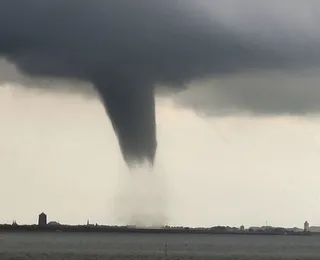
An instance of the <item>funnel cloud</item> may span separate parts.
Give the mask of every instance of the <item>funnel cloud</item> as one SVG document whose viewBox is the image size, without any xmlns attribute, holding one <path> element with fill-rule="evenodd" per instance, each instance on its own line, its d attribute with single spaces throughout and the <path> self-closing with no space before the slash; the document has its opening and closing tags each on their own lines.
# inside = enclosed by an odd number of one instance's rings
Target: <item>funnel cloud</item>
<svg viewBox="0 0 320 260">
<path fill-rule="evenodd" d="M 214 113 L 224 111 L 249 111 L 256 114 L 305 113 L 320 111 L 320 102 L 319 77 L 312 77 L 312 84 L 304 83 L 302 79 L 287 81 L 284 85 L 282 80 L 273 81 L 273 73 L 287 77 L 296 72 L 313 70 L 317 76 L 320 58 L 320 33 L 319 29 L 320 15 L 320 2 L 313 0 L 296 1 L 292 0 L 274 1 L 248 0 L 163 0 L 159 1 L 141 0 L 128 1 L 110 0 L 81 0 L 77 1 L 53 0 L 32 0 L 24 1 L 2 0 L 0 4 L 0 55 L 9 63 L 13 64 L 19 72 L 27 77 L 38 78 L 47 78 L 52 80 L 65 79 L 91 83 L 97 91 L 115 130 L 123 156 L 128 164 L 140 163 L 146 160 L 153 165 L 157 147 L 154 93 L 163 85 L 166 93 L 184 89 L 191 82 L 207 79 L 220 79 L 220 84 L 213 84 L 203 88 L 193 84 L 193 90 L 179 100 L 181 104 Z M 267 79 L 253 79 L 258 72 L 267 75 Z M 18 82 L 22 77 L 9 79 Z M 79 85 L 78 92 L 84 91 Z M 304 88 L 303 92 L 298 90 Z"/>
</svg>

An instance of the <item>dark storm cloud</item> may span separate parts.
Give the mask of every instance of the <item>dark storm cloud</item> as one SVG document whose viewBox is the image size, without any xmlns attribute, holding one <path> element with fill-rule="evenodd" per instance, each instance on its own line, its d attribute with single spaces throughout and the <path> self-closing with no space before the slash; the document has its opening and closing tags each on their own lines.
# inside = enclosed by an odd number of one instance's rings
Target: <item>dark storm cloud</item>
<svg viewBox="0 0 320 260">
<path fill-rule="evenodd" d="M 320 110 L 320 70 L 307 70 L 299 73 L 293 72 L 244 73 L 237 75 L 231 75 L 228 77 L 217 77 L 212 80 L 190 84 L 188 90 L 173 97 L 177 103 L 181 105 L 191 107 L 205 115 L 214 115 L 216 116 L 249 114 L 258 116 L 283 115 L 297 115 L 318 114 Z"/>
<path fill-rule="evenodd" d="M 75 79 L 92 83 L 99 94 L 117 134 L 124 157 L 128 162 L 140 161 L 146 158 L 153 164 L 157 144 L 156 139 L 154 100 L 154 87 L 163 85 L 178 88 L 193 80 L 200 80 L 208 77 L 227 78 L 244 73 L 259 71 L 288 71 L 306 69 L 318 66 L 320 60 L 319 33 L 317 26 L 319 10 L 317 2 L 313 0 L 272 2 L 266 5 L 263 1 L 241 0 L 211 0 L 132 0 L 128 1 L 110 0 L 80 0 L 76 1 L 56 0 L 1 0 L 0 5 L 0 53 L 23 73 L 32 77 L 41 77 Z M 314 94 L 311 99 L 300 99 L 295 94 L 294 88 L 280 86 L 274 87 L 273 80 L 263 86 L 249 87 L 245 82 L 230 81 L 222 87 L 212 87 L 203 92 L 208 97 L 216 98 L 217 92 L 223 99 L 222 107 L 233 104 L 237 110 L 246 109 L 256 112 L 267 111 L 274 113 L 307 111 L 320 100 Z M 197 95 L 189 96 L 182 100 L 184 104 L 207 109 L 217 109 L 219 102 L 197 102 Z M 286 106 L 282 105 L 282 97 L 289 98 L 298 105 Z M 269 110 L 265 97 L 277 97 Z M 297 23 L 298 17 L 302 22 Z"/>
</svg>

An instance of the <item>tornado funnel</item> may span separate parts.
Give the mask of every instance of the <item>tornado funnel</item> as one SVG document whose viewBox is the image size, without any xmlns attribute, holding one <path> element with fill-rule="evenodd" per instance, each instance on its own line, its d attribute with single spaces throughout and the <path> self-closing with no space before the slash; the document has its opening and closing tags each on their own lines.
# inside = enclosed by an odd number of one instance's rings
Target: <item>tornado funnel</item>
<svg viewBox="0 0 320 260">
<path fill-rule="evenodd" d="M 122 81 L 112 85 L 101 82 L 95 84 L 110 120 L 117 136 L 121 151 L 124 159 L 129 167 L 147 162 L 153 167 L 157 146 L 156 135 L 155 107 L 154 88 L 152 87 L 143 87 L 134 85 L 126 86 L 123 84 L 129 84 Z"/>
</svg>

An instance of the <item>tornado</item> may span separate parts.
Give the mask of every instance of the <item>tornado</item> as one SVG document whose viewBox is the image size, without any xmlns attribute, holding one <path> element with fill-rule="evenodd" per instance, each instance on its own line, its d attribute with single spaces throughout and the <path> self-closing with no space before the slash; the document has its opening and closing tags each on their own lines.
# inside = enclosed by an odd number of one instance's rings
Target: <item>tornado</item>
<svg viewBox="0 0 320 260">
<path fill-rule="evenodd" d="M 156 134 L 155 101 L 153 87 L 143 87 L 127 80 L 118 80 L 109 84 L 108 81 L 97 81 L 94 83 L 102 102 L 109 117 L 117 137 L 123 157 L 129 167 L 147 162 L 151 166 L 153 166 L 155 158 L 157 145 Z"/>
<path fill-rule="evenodd" d="M 19 73 L 32 79 L 41 78 L 49 79 L 53 82 L 63 79 L 73 82 L 84 82 L 94 86 L 114 128 L 124 160 L 129 167 L 146 162 L 152 166 L 155 161 L 157 145 L 155 107 L 155 92 L 170 98 L 179 91 L 189 92 L 175 99 L 180 105 L 209 115 L 250 114 L 258 115 L 275 114 L 295 114 L 318 113 L 320 109 L 320 47 L 320 1 L 307 0 L 301 1 L 283 0 L 276 6 L 273 1 L 241 0 L 155 0 L 80 0 L 76 1 L 56 0 L 32 0 L 24 1 L 0 0 L 0 58 L 10 62 Z M 2 68 L 0 59 L 0 82 L 7 82 L 6 77 L 10 77 L 10 82 L 29 87 L 23 78 L 11 76 Z M 79 84 L 74 88 L 79 94 L 88 95 Z M 201 86 L 201 81 L 215 80 L 206 86 Z M 48 92 L 57 86 L 48 84 Z M 66 91 L 71 86 L 65 85 Z"/>
</svg>

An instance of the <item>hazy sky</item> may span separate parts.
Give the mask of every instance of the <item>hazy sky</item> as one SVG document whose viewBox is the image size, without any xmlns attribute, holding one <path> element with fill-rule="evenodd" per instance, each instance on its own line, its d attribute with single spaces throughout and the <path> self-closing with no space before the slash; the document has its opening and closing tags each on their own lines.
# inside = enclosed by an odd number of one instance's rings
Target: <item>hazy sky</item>
<svg viewBox="0 0 320 260">
<path fill-rule="evenodd" d="M 123 4 L 116 0 L 102 1 L 79 1 L 75 6 L 63 1 L 36 1 L 19 5 L 9 1 L 0 1 L 0 16 L 4 22 L 0 23 L 0 137 L 1 207 L 0 222 L 36 223 L 39 212 L 46 212 L 50 220 L 66 223 L 84 223 L 88 221 L 109 224 L 138 223 L 166 223 L 172 225 L 198 226 L 231 225 L 260 226 L 266 223 L 275 226 L 302 226 L 306 219 L 313 225 L 320 225 L 319 157 L 320 153 L 320 61 L 320 2 L 316 0 L 289 0 L 275 1 L 253 0 L 151 1 L 139 0 Z M 158 150 L 154 172 L 141 168 L 130 173 L 124 164 L 116 137 L 102 104 L 84 89 L 88 82 L 98 90 L 106 108 L 118 129 L 119 143 L 128 148 L 126 153 L 153 161 L 155 145 L 153 88 L 165 95 L 166 99 L 157 99 L 156 113 Z M 27 76 L 43 76 L 51 82 L 33 81 Z M 57 81 L 60 77 L 83 82 L 72 81 L 72 86 Z M 170 96 L 178 89 L 183 90 L 186 85 L 189 92 L 176 96 Z M 39 94 L 31 85 L 50 92 Z M 20 82 L 25 88 L 12 87 L 13 82 Z M 68 94 L 55 93 L 57 89 L 73 92 Z"/>
<path fill-rule="evenodd" d="M 320 153 L 320 120 L 316 117 L 220 117 L 203 118 L 196 115 L 194 111 L 177 108 L 169 99 L 157 101 L 157 125 L 159 140 L 159 151 L 157 156 L 156 177 L 141 177 L 148 188 L 127 187 L 137 185 L 127 180 L 129 175 L 122 160 L 113 130 L 101 104 L 96 100 L 88 100 L 76 95 L 39 94 L 5 85 L 0 88 L 0 168 L 1 176 L 0 203 L 1 207 L 0 222 L 11 223 L 14 218 L 19 223 L 35 223 L 39 212 L 45 211 L 48 215 L 49 220 L 56 220 L 62 223 L 85 223 L 88 218 L 93 222 L 110 224 L 120 223 L 119 216 L 129 204 L 135 212 L 158 209 L 166 215 L 169 224 L 196 226 L 227 225 L 264 225 L 267 220 L 269 225 L 301 226 L 306 219 L 313 225 L 320 225 L 319 157 Z M 136 204 L 120 201 L 120 196 L 134 197 Z M 150 194 L 150 200 L 141 198 L 146 194 Z M 125 195 L 124 188 L 129 189 Z M 139 171 L 133 174 L 139 175 Z"/>
</svg>

